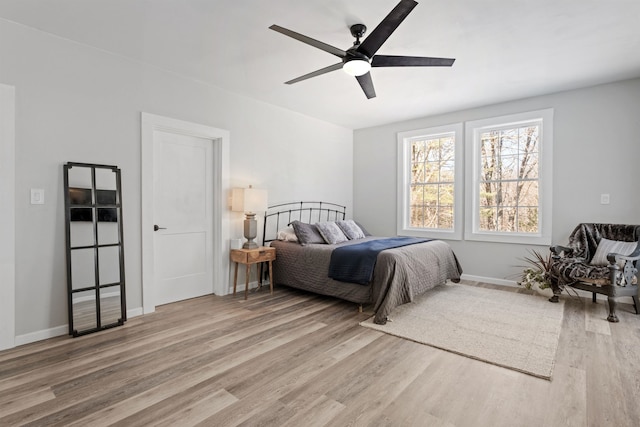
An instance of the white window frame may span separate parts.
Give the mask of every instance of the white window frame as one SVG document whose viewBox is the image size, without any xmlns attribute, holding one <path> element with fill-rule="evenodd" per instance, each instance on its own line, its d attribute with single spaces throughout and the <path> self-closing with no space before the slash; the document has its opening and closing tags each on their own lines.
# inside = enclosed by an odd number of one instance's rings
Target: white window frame
<svg viewBox="0 0 640 427">
<path fill-rule="evenodd" d="M 462 123 L 452 124 L 397 133 L 397 169 L 398 173 L 397 210 L 397 234 L 401 236 L 408 236 L 455 240 L 461 240 L 463 235 L 464 167 L 464 150 L 463 127 Z M 411 177 L 410 160 L 410 150 L 411 144 L 415 139 L 434 138 L 450 133 L 454 134 L 455 141 L 454 156 L 455 171 L 454 176 L 454 226 L 452 230 L 432 228 L 416 228 L 410 226 L 410 210 L 409 206 Z"/>
<path fill-rule="evenodd" d="M 541 245 L 551 245 L 552 217 L 552 194 L 553 108 L 466 122 L 465 127 L 466 151 L 468 155 L 465 169 L 469 172 L 466 177 L 466 187 L 465 240 Z M 540 140 L 538 148 L 539 152 L 539 200 L 538 233 L 528 233 L 483 231 L 479 230 L 479 181 L 481 165 L 480 144 L 480 134 L 485 131 L 499 127 L 518 127 L 536 121 L 541 122 Z"/>
</svg>

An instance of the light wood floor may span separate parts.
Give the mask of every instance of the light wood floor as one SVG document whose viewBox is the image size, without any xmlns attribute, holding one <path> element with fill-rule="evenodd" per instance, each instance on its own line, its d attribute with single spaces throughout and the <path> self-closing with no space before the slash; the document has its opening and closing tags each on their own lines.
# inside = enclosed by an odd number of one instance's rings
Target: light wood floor
<svg viewBox="0 0 640 427">
<path fill-rule="evenodd" d="M 349 425 L 384 426 L 640 426 L 640 316 L 631 315 L 631 305 L 621 304 L 619 325 L 606 322 L 606 303 L 593 304 L 587 299 L 567 299 L 554 375 L 551 382 L 373 331 L 357 324 L 369 315 L 358 313 L 352 304 L 286 289 L 277 289 L 272 297 L 263 289 L 244 301 L 242 296 L 205 297 L 159 307 L 157 313 L 130 319 L 125 326 L 74 339 L 61 337 L 0 352 L 0 426 L 29 425 L 127 426 L 148 425 L 342 426 Z"/>
</svg>

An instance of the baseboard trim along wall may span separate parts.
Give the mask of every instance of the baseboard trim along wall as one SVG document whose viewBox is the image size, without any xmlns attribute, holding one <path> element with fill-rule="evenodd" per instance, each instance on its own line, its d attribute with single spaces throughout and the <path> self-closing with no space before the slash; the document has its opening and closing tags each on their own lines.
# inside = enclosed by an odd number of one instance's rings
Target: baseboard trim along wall
<svg viewBox="0 0 640 427">
<path fill-rule="evenodd" d="M 66 335 L 68 335 L 68 324 L 44 330 L 33 332 L 15 337 L 15 346 L 25 345 L 39 341 L 56 337 Z M 127 318 L 130 319 L 142 315 L 143 311 L 142 307 L 127 310 Z"/>
<path fill-rule="evenodd" d="M 240 293 L 244 292 L 245 288 L 245 283 L 238 283 L 236 293 Z M 259 285 L 258 281 L 253 281 L 249 283 L 249 288 L 250 292 L 253 289 L 257 288 Z M 233 284 L 230 284 L 228 288 L 227 295 L 232 295 L 233 293 Z M 265 287 L 263 286 L 269 287 L 269 282 L 267 281 L 263 281 L 262 286 Z"/>
<path fill-rule="evenodd" d="M 461 279 L 464 280 L 480 282 L 488 283 L 498 285 L 513 287 L 519 287 L 516 281 L 496 278 L 479 276 L 465 274 L 461 274 Z"/>
<path fill-rule="evenodd" d="M 34 332 L 22 335 L 15 336 L 15 342 L 16 346 L 24 345 L 43 340 L 59 336 L 68 334 L 68 325 L 61 325 L 61 326 Z"/>
</svg>

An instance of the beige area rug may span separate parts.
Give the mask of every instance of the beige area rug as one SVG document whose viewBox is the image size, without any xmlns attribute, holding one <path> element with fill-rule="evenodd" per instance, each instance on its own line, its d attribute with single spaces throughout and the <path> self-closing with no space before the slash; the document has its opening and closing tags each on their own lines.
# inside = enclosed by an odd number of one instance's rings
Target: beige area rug
<svg viewBox="0 0 640 427">
<path fill-rule="evenodd" d="M 375 325 L 371 318 L 359 324 L 363 326 L 465 356 L 546 379 L 550 380 L 552 374 L 564 310 L 564 302 L 550 303 L 544 297 L 459 284 L 447 283 L 421 295 L 414 302 L 397 307 L 391 314 L 386 325 Z"/>
</svg>

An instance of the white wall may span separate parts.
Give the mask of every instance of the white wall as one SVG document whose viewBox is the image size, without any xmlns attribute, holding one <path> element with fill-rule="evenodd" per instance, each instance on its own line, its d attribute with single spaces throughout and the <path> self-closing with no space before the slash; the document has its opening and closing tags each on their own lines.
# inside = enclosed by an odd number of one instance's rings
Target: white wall
<svg viewBox="0 0 640 427">
<path fill-rule="evenodd" d="M 13 225 L 15 221 L 15 160 L 15 92 L 14 87 L 0 84 L 0 350 L 13 347 L 15 343 L 15 309 L 14 305 L 15 297 L 15 231 Z"/>
<path fill-rule="evenodd" d="M 396 231 L 396 134 L 399 132 L 546 108 L 554 108 L 553 221 L 552 241 L 556 244 L 566 243 L 570 233 L 579 222 L 627 223 L 640 225 L 640 201 L 638 197 L 640 140 L 640 78 L 616 83 L 532 98 L 479 108 L 354 131 L 354 217 L 377 235 L 393 235 Z M 515 266 L 523 264 L 517 259 L 525 255 L 527 247 L 547 252 L 547 248 L 508 244 L 463 241 L 448 241 L 458 256 L 466 275 L 513 280 L 513 274 L 521 270 Z M 610 193 L 610 205 L 600 205 L 600 193 Z"/>
<path fill-rule="evenodd" d="M 237 95 L 136 62 L 0 19 L 0 82 L 15 86 L 16 102 L 16 334 L 28 342 L 28 336 L 41 337 L 49 330 L 57 331 L 67 323 L 64 223 L 62 164 L 69 161 L 118 165 L 122 171 L 125 252 L 128 309 L 141 308 L 141 172 L 140 111 L 229 130 L 231 137 L 231 186 L 252 185 L 268 189 L 270 202 L 283 202 L 303 199 L 328 200 L 352 207 L 352 131 Z M 30 188 L 45 188 L 45 205 L 29 205 Z M 238 214 L 231 231 L 231 236 L 240 237 L 242 215 Z"/>
</svg>

